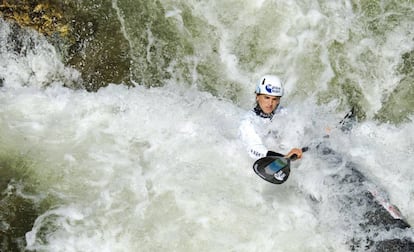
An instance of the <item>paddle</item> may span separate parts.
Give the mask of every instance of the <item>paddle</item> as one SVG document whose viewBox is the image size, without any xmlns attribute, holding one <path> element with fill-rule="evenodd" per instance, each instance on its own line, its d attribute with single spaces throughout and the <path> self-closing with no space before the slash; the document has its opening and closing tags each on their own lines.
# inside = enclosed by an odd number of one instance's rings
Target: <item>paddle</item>
<svg viewBox="0 0 414 252">
<path fill-rule="evenodd" d="M 281 154 L 277 153 L 280 156 L 268 156 L 258 159 L 253 165 L 253 169 L 258 176 L 267 181 L 274 184 L 281 184 L 285 182 L 288 178 L 290 173 L 290 162 L 297 159 L 297 155 L 295 154 L 288 158 Z M 309 148 L 307 147 L 302 148 L 302 152 L 306 152 Z"/>
<path fill-rule="evenodd" d="M 290 162 L 297 159 L 297 155 L 295 154 L 288 158 L 282 154 L 278 153 L 274 156 L 268 156 L 258 159 L 253 165 L 253 169 L 258 176 L 267 181 L 274 184 L 281 184 L 285 182 L 288 178 L 290 174 Z M 354 108 L 352 108 L 339 123 L 342 127 L 341 126 L 341 130 L 345 131 L 349 129 L 346 124 L 349 118 L 353 118 L 354 114 Z M 309 150 L 309 147 L 303 147 L 301 152 L 305 152 Z"/>
</svg>

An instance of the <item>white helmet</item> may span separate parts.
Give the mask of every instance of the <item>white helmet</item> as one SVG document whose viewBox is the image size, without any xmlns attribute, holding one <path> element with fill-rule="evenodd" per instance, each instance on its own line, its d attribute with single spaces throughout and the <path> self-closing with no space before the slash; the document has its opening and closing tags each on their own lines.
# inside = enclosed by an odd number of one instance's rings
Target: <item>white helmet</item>
<svg viewBox="0 0 414 252">
<path fill-rule="evenodd" d="M 257 85 L 255 93 L 258 94 L 264 94 L 272 96 L 277 96 L 282 97 L 283 95 L 283 91 L 282 82 L 278 76 L 272 75 L 264 75 L 259 81 Z"/>
</svg>

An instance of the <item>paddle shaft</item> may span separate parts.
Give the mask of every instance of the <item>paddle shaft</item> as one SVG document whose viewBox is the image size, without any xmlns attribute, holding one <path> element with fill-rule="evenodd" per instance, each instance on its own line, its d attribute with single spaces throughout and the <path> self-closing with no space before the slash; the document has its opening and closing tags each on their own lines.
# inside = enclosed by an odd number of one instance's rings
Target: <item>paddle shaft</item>
<svg viewBox="0 0 414 252">
<path fill-rule="evenodd" d="M 354 108 L 352 108 L 339 123 L 339 125 L 344 125 L 347 119 L 351 118 L 354 114 L 355 113 Z M 309 150 L 311 148 L 308 146 L 306 146 L 301 148 L 302 152 L 305 152 Z M 297 155 L 295 154 L 288 158 L 293 161 L 297 159 Z M 328 135 L 324 137 L 329 137 L 329 135 Z"/>
</svg>

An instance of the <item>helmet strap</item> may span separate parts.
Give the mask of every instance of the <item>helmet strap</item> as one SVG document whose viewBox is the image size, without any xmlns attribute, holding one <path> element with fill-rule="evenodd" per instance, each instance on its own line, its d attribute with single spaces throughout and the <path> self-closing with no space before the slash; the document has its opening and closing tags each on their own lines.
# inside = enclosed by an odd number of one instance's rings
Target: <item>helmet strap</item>
<svg viewBox="0 0 414 252">
<path fill-rule="evenodd" d="M 258 104 L 257 104 L 255 108 L 253 110 L 257 116 L 259 116 L 263 118 L 267 118 L 272 119 L 274 115 L 274 111 L 273 111 L 270 113 L 264 113 L 263 111 Z"/>
</svg>

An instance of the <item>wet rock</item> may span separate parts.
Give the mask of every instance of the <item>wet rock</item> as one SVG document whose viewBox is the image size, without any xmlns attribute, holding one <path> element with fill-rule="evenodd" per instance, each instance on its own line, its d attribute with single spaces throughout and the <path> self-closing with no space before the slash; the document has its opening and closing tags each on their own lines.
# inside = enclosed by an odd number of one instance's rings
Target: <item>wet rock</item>
<svg viewBox="0 0 414 252">
<path fill-rule="evenodd" d="M 0 5 L 0 13 L 3 18 L 17 24 L 21 28 L 31 28 L 44 35 L 55 47 L 60 53 L 65 64 L 79 70 L 83 81 L 82 85 L 89 91 L 94 91 L 111 83 L 119 83 L 130 84 L 130 64 L 129 45 L 121 32 L 120 24 L 110 2 L 98 0 L 80 4 L 75 2 L 51 0 L 35 1 L 31 0 L 11 1 L 5 0 Z M 14 50 L 19 52 L 19 44 L 16 42 Z M 16 37 L 20 32 L 16 28 Z"/>
<path fill-rule="evenodd" d="M 16 1 L 9 1 L 5 0 L 0 6 L 0 11 L 5 19 L 13 20 L 23 27 L 30 27 L 45 35 L 50 36 L 56 33 L 63 37 L 68 36 L 69 30 L 69 26 L 67 21 L 63 14 L 63 4 L 57 2 L 53 3 L 50 1 L 30 1 L 26 0 Z"/>
</svg>

